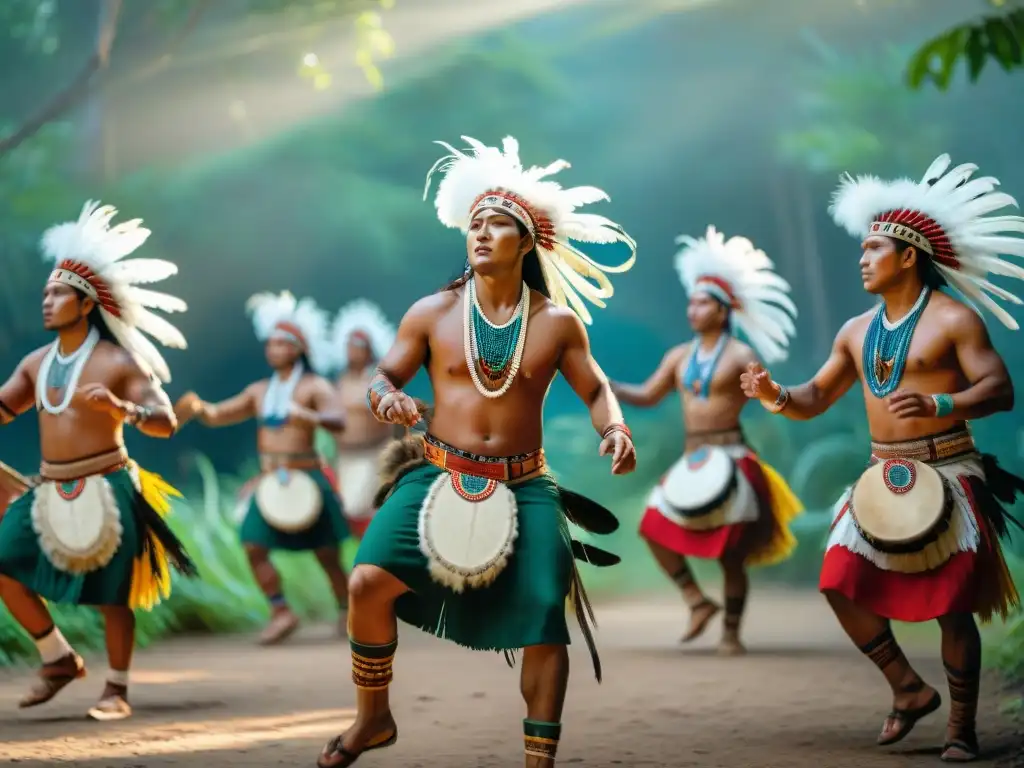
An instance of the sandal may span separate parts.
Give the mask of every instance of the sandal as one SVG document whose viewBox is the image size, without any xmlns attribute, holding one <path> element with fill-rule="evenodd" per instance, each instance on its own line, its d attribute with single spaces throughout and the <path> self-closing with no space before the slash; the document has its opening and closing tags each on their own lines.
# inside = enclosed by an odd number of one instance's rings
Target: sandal
<svg viewBox="0 0 1024 768">
<path fill-rule="evenodd" d="M 344 733 L 335 737 L 325 745 L 320 757 L 317 761 L 317 768 L 349 768 L 363 753 L 392 746 L 398 741 L 398 730 L 396 726 L 388 737 L 378 741 L 371 740 L 360 752 L 354 752 L 342 747 Z M 333 755 L 338 755 L 342 759 L 332 762 L 325 762 L 324 758 L 330 760 Z"/>
<path fill-rule="evenodd" d="M 899 729 L 893 734 L 887 738 L 880 735 L 877 741 L 878 746 L 886 746 L 894 744 L 905 738 L 912 730 L 919 720 L 939 709 L 942 701 L 939 692 L 935 691 L 933 697 L 923 706 L 910 709 L 893 708 L 885 720 L 891 720 L 900 725 Z M 903 692 L 914 692 L 913 689 L 903 689 Z M 917 690 L 924 686 L 923 680 Z"/>
<path fill-rule="evenodd" d="M 53 664 L 43 665 L 39 670 L 37 679 L 28 692 L 19 702 L 19 708 L 29 708 L 41 705 L 50 701 L 62 690 L 68 685 L 76 680 L 87 677 L 83 658 L 73 653 Z M 65 661 L 72 660 L 75 666 L 75 671 L 71 673 Z"/>
<path fill-rule="evenodd" d="M 972 733 L 967 738 L 955 739 L 946 742 L 943 746 L 943 750 L 940 756 L 941 761 L 951 763 L 962 763 L 974 761 L 978 758 L 979 748 L 978 740 L 976 735 Z"/>
</svg>

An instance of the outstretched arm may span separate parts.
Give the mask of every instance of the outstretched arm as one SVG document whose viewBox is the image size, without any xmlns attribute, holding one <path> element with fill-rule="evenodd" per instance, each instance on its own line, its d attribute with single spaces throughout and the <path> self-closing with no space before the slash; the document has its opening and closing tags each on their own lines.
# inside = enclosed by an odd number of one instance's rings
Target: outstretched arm
<svg viewBox="0 0 1024 768">
<path fill-rule="evenodd" d="M 22 360 L 11 376 L 0 388 L 0 425 L 8 424 L 18 416 L 31 408 L 34 403 L 34 383 L 28 371 L 28 358 Z"/>
<path fill-rule="evenodd" d="M 174 409 L 179 422 L 179 428 L 195 418 L 206 427 L 219 427 L 233 425 L 255 417 L 256 407 L 255 385 L 251 385 L 239 394 L 215 404 L 204 402 L 193 392 L 186 393 L 177 402 Z"/>
<path fill-rule="evenodd" d="M 399 423 L 410 426 L 419 419 L 415 404 L 400 391 L 415 375 L 421 366 L 425 363 L 429 347 L 429 333 L 441 303 L 451 299 L 439 293 L 417 301 L 405 314 L 397 331 L 395 342 L 378 364 L 367 393 L 367 403 L 375 418 L 393 423 Z M 381 410 L 382 400 L 385 406 Z"/>
<path fill-rule="evenodd" d="M 652 407 L 660 403 L 677 385 L 677 372 L 685 350 L 685 344 L 667 351 L 658 367 L 643 385 L 633 385 L 614 382 L 610 384 L 613 393 L 618 399 L 627 404 L 639 407 Z"/>
<path fill-rule="evenodd" d="M 791 389 L 783 387 L 771 379 L 770 375 L 757 363 L 749 363 L 746 371 L 741 376 L 741 386 L 748 397 L 759 399 L 766 408 L 794 420 L 807 420 L 820 415 L 826 411 L 854 385 L 858 375 L 849 340 L 853 321 L 848 321 L 837 335 L 829 358 L 810 381 Z"/>
<path fill-rule="evenodd" d="M 619 403 L 605 374 L 591 354 L 588 337 L 583 323 L 575 313 L 565 310 L 561 335 L 563 344 L 559 370 L 580 399 L 587 405 L 594 428 L 602 436 L 601 456 L 613 450 L 612 471 L 616 474 L 623 474 L 635 468 L 636 457 L 631 435 L 625 424 Z"/>
</svg>

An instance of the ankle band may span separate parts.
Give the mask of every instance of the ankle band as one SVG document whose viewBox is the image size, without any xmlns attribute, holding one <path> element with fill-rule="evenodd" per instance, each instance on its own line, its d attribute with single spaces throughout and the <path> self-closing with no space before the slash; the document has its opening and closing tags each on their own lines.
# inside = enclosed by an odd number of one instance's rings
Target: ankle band
<svg viewBox="0 0 1024 768">
<path fill-rule="evenodd" d="M 902 652 L 892 632 L 891 627 L 887 627 L 883 632 L 864 645 L 859 648 L 879 669 L 883 670 L 902 656 Z"/>
<path fill-rule="evenodd" d="M 397 645 L 397 639 L 385 645 L 364 645 L 350 639 L 352 659 L 352 671 L 353 681 L 357 688 L 369 690 L 383 690 L 391 683 L 393 676 L 392 666 Z"/>
<path fill-rule="evenodd" d="M 745 607 L 746 594 L 738 597 L 726 596 L 724 602 L 725 615 L 723 620 L 726 627 L 732 629 L 736 629 L 739 627 Z"/>
<path fill-rule="evenodd" d="M 284 595 L 279 593 L 269 597 L 269 602 L 272 608 L 278 609 L 286 607 L 287 604 Z"/>
<path fill-rule="evenodd" d="M 128 670 L 121 671 L 112 669 L 109 669 L 107 676 L 107 682 L 113 685 L 127 688 L 129 679 L 129 674 Z"/>
<path fill-rule="evenodd" d="M 678 587 L 684 589 L 695 584 L 695 580 L 687 563 L 684 562 L 676 573 L 674 573 L 671 577 Z"/>
<path fill-rule="evenodd" d="M 525 755 L 555 760 L 561 729 L 561 724 L 538 721 L 524 718 L 523 722 Z"/>
</svg>

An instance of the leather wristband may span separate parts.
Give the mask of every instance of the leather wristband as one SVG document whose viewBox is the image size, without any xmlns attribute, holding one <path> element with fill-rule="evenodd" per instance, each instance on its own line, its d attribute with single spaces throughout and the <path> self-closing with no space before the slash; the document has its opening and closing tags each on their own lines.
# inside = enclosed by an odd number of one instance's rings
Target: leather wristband
<svg viewBox="0 0 1024 768">
<path fill-rule="evenodd" d="M 621 432 L 627 436 L 632 441 L 632 434 L 628 427 L 623 423 L 614 423 L 605 428 L 605 429 L 601 434 L 602 439 L 605 439 L 615 432 Z"/>
</svg>

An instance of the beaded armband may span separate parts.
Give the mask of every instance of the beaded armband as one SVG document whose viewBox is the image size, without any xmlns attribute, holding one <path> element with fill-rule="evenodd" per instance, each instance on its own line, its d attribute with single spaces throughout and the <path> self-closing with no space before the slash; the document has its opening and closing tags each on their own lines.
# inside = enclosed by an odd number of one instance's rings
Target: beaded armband
<svg viewBox="0 0 1024 768">
<path fill-rule="evenodd" d="M 0 401 L 0 425 L 8 424 L 16 418 L 16 414 L 2 401 Z"/>
<path fill-rule="evenodd" d="M 790 394 L 788 389 L 783 385 L 779 385 L 780 390 L 775 400 L 772 404 L 766 404 L 761 400 L 762 406 L 772 413 L 781 413 L 789 403 L 790 399 Z"/>
<path fill-rule="evenodd" d="M 632 441 L 632 434 L 628 427 L 623 423 L 614 423 L 605 428 L 605 429 L 601 434 L 602 439 L 605 439 L 615 432 L 621 432 L 627 436 Z"/>
<path fill-rule="evenodd" d="M 938 394 L 936 395 L 930 395 L 935 405 L 935 416 L 940 418 L 948 416 L 954 411 L 954 403 L 951 394 Z"/>
<path fill-rule="evenodd" d="M 147 406 L 142 406 L 132 403 L 126 403 L 126 412 L 124 422 L 130 426 L 135 426 L 148 420 L 153 415 L 154 409 Z"/>
</svg>

